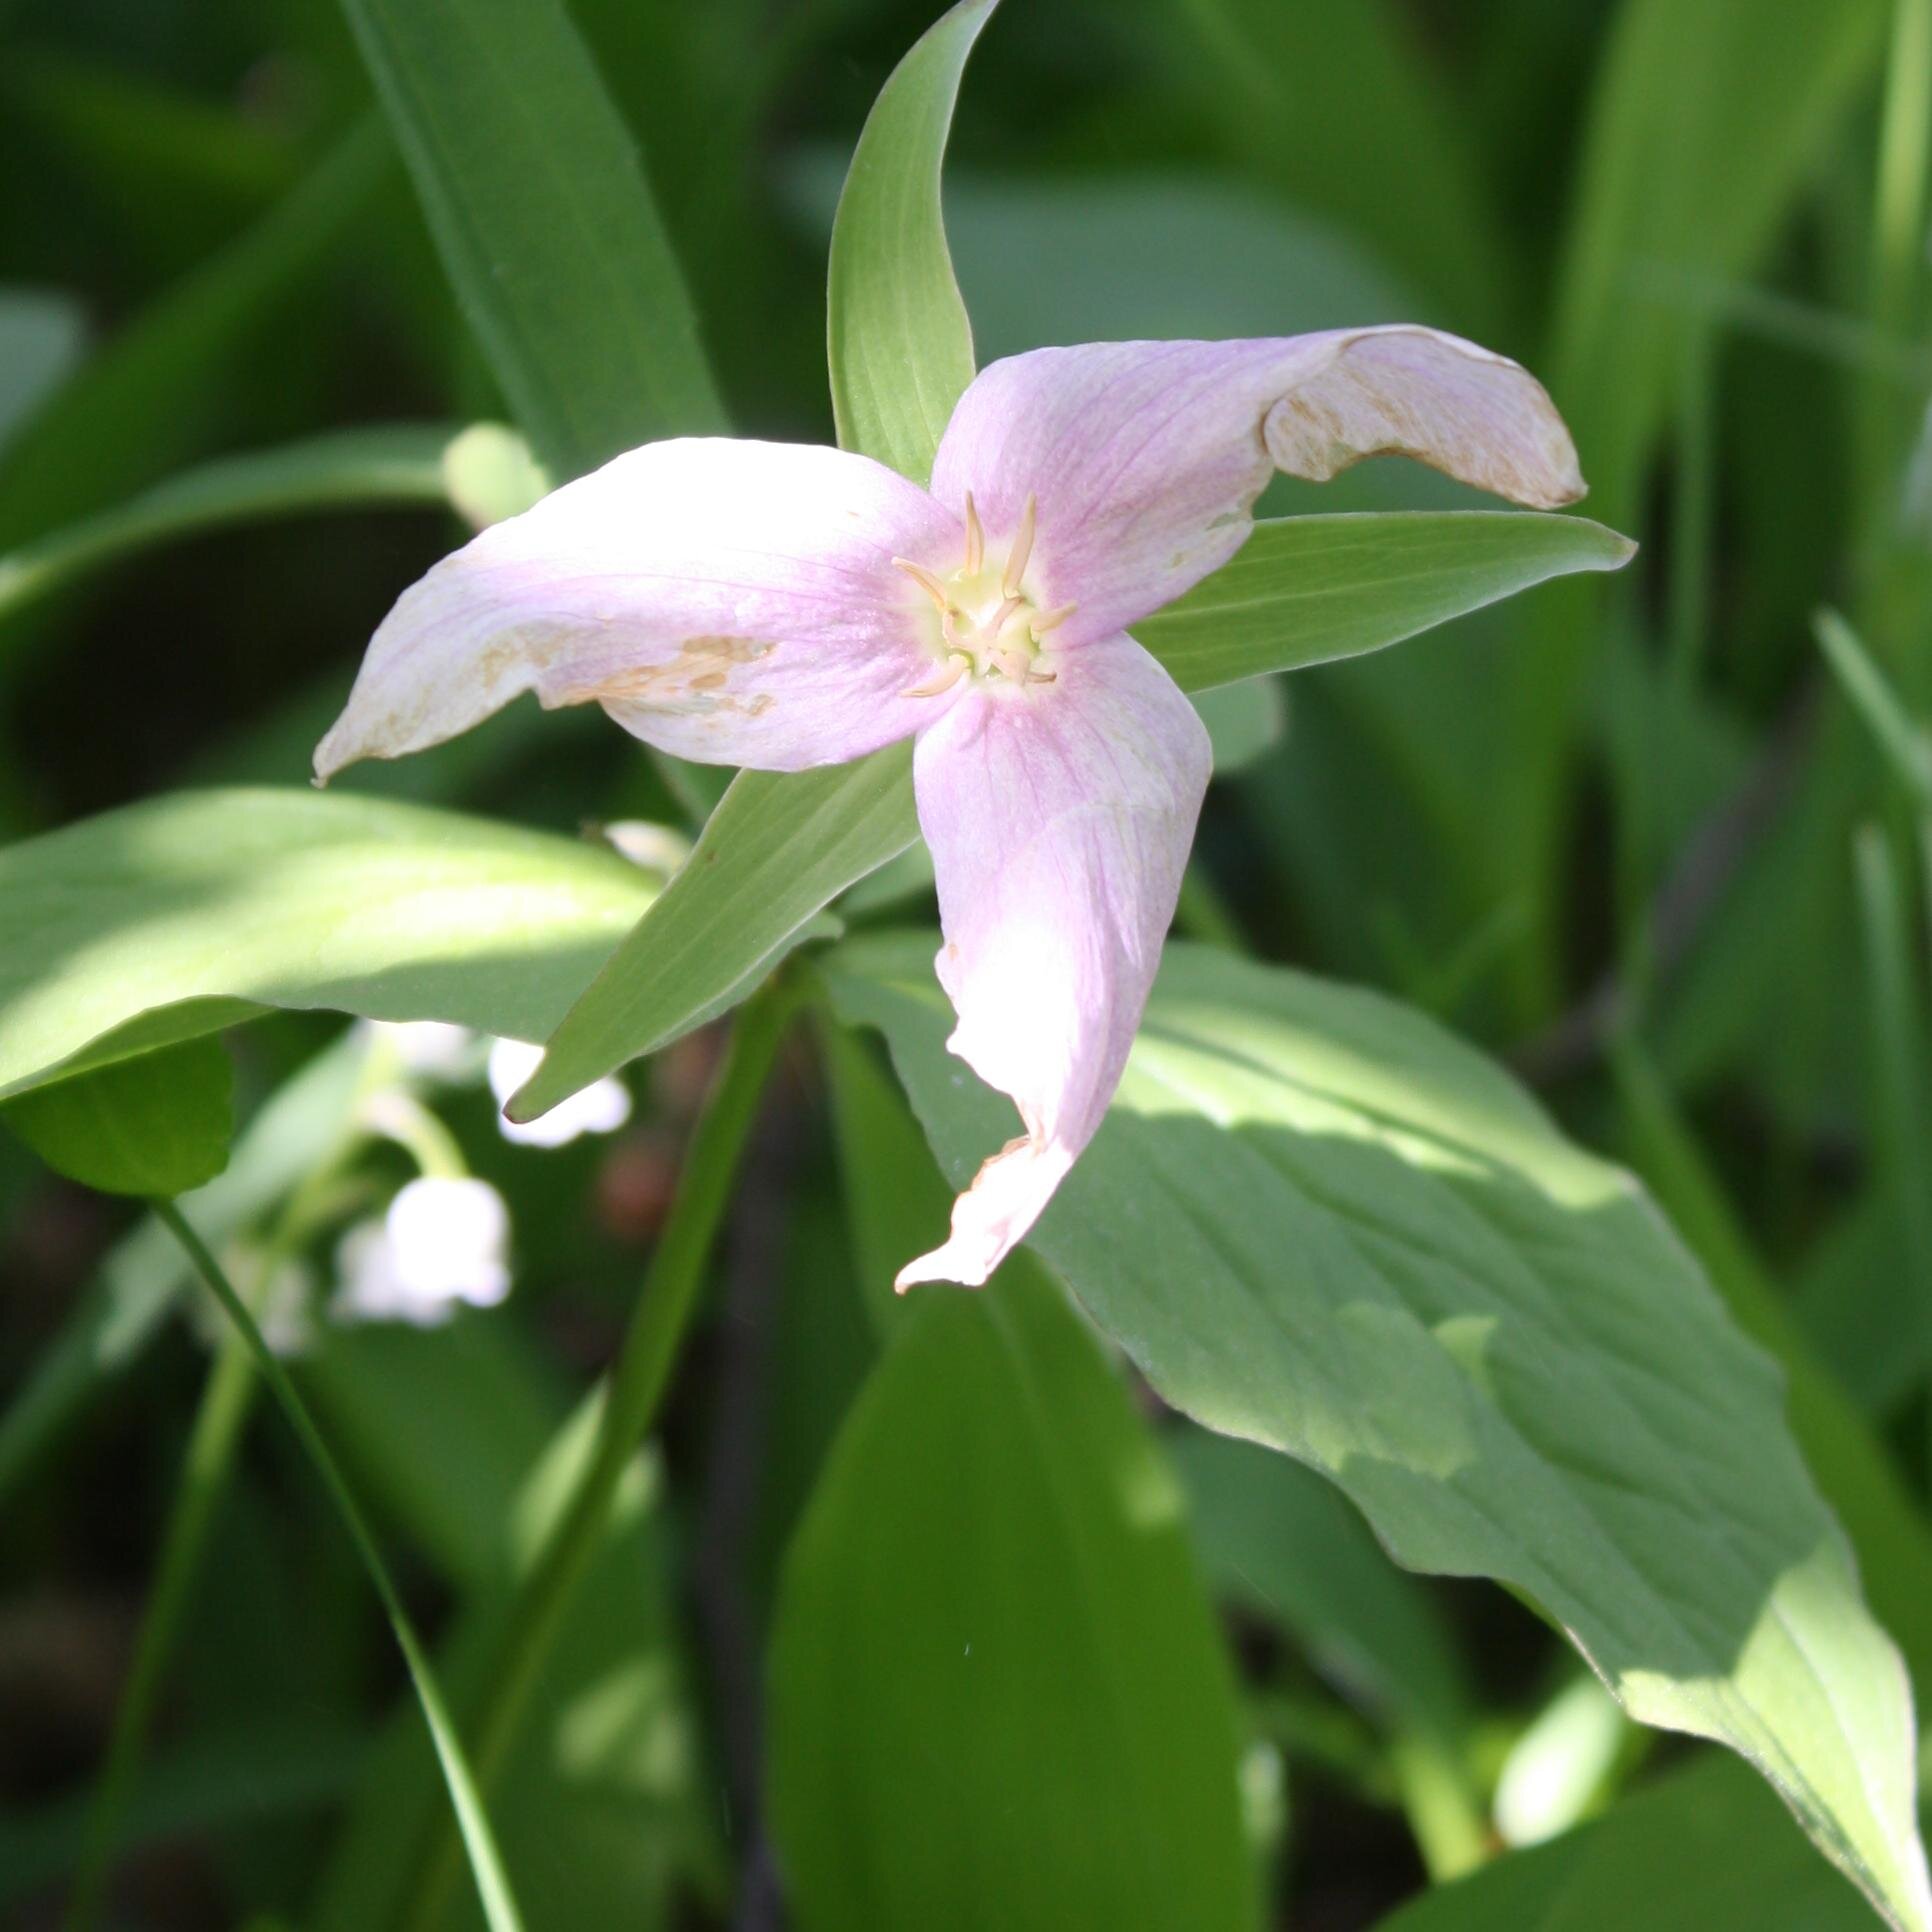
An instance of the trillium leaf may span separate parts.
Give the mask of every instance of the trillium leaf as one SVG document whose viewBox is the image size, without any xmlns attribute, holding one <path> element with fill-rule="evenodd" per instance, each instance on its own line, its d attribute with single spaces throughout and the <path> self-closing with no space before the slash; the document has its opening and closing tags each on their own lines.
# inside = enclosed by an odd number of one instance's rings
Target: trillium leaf
<svg viewBox="0 0 1932 1932">
<path fill-rule="evenodd" d="M 1135 627 L 1135 635 L 1185 689 L 1200 690 L 1269 672 L 1298 668 L 1376 650 L 1544 581 L 1574 572 L 1616 570 L 1635 553 L 1629 539 L 1584 518 L 1526 511 L 1317 515 L 1262 521 L 1234 559 L 1181 598 Z"/>
<path fill-rule="evenodd" d="M 442 426 L 384 426 L 329 433 L 286 446 L 213 460 L 163 482 L 120 505 L 62 528 L 0 558 L 0 618 L 91 570 L 165 541 L 226 525 L 331 509 L 454 504 L 460 487 L 467 502 L 476 499 L 479 445 L 470 432 Z"/>
<path fill-rule="evenodd" d="M 836 894 L 912 844 L 919 835 L 910 782 L 910 747 L 901 743 L 849 765 L 791 774 L 739 773 L 686 861 L 656 903 L 663 916 L 642 918 L 551 1036 L 544 1061 L 508 1105 L 512 1120 L 531 1120 L 576 1091 L 699 1025 L 747 994 L 785 953 L 805 939 L 835 930 L 821 913 Z"/>
<path fill-rule="evenodd" d="M 943 157 L 964 65 L 997 0 L 960 0 L 908 51 L 881 91 L 862 130 L 833 223 L 828 280 L 828 354 L 839 445 L 873 456 L 924 485 L 952 408 L 975 374 L 971 327 L 946 242 L 940 201 Z"/>
<path fill-rule="evenodd" d="M 805 1932 L 1104 1926 L 1126 1932 L 1236 1932 L 1257 1922 L 1253 1880 L 1236 1797 L 1237 1729 L 1226 1663 L 1187 1545 L 1180 1494 L 1082 1323 L 1024 1259 L 982 1293 L 920 1296 L 849 1415 L 791 1547 L 781 1584 L 770 1666 L 769 1809 L 789 1899 Z"/>
<path fill-rule="evenodd" d="M 104 1193 L 170 1199 L 212 1181 L 226 1165 L 233 1125 L 232 1065 L 218 1041 L 202 1039 L 183 1042 L 39 1087 L 0 1106 L 0 1119 L 58 1173 Z"/>
<path fill-rule="evenodd" d="M 537 454 L 556 478 L 568 479 L 653 436 L 717 430 L 724 419 L 698 337 L 695 315 L 632 141 L 559 0 L 499 0 L 485 8 L 454 8 L 438 0 L 343 0 L 460 304 Z"/>
<path fill-rule="evenodd" d="M 1695 1265 L 1627 1175 L 1571 1147 L 1509 1078 L 1417 1014 L 1378 997 L 1190 946 L 1171 946 L 1112 1114 L 1039 1223 L 1034 1242 L 1170 1403 L 1209 1427 L 1293 1453 L 1339 1483 L 1406 1567 L 1502 1580 L 1563 1628 L 1637 1720 L 1729 1743 L 1761 1769 L 1816 1841 L 1897 1927 L 1932 1927 L 1932 1901 L 1914 1820 L 1914 1742 L 1908 1684 L 1895 1650 L 1866 1613 L 1842 1539 L 1789 1437 L 1778 1375 L 1733 1326 Z M 931 937 L 851 942 L 832 953 L 826 973 L 841 1016 L 880 1027 L 948 1177 L 960 1183 L 1012 1133 L 1011 1111 L 944 1051 L 949 1015 L 930 972 Z"/>
<path fill-rule="evenodd" d="M 423 807 L 309 792 L 263 789 L 182 793 L 115 811 L 0 852 L 0 1097 L 135 1051 L 212 1031 L 269 1007 L 322 1008 L 387 1019 L 436 1018 L 525 1039 L 543 1038 L 654 895 L 650 879 L 604 849 Z"/>
</svg>

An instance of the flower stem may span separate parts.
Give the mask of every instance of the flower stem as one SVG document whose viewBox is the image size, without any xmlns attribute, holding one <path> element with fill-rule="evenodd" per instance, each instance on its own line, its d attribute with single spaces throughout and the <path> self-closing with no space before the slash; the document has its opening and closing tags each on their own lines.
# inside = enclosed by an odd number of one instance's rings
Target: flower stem
<svg viewBox="0 0 1932 1932">
<path fill-rule="evenodd" d="M 224 1493 L 257 1381 L 243 1338 L 231 1332 L 216 1353 L 196 1415 L 128 1679 L 117 1708 L 105 1762 L 92 1799 L 81 1860 L 63 1923 L 65 1932 L 89 1932 L 98 1918 L 126 1807 L 143 1751 L 163 1676 L 196 1582 L 217 1506 Z"/>
<path fill-rule="evenodd" d="M 338 1465 L 284 1367 L 266 1345 L 250 1313 L 213 1256 L 172 1200 L 155 1201 L 153 1210 L 177 1240 L 228 1317 L 254 1365 L 272 1389 L 335 1502 L 381 1600 L 408 1667 L 441 1764 L 490 1932 L 522 1932 L 522 1925 L 477 1787 L 432 1671 L 364 1517 Z"/>
<path fill-rule="evenodd" d="M 476 1767 L 485 1787 L 499 1771 L 563 1615 L 605 1532 L 619 1484 L 656 1417 L 695 1308 L 712 1247 L 778 1046 L 801 997 L 797 986 L 780 975 L 745 1003 L 693 1134 L 673 1207 L 664 1225 L 614 1367 L 596 1402 L 595 1439 L 575 1479 L 535 1538 L 533 1553 L 522 1570 L 469 1723 Z M 438 1925 L 454 1874 L 454 1844 L 442 1825 L 400 1923 L 419 1932 Z"/>
</svg>

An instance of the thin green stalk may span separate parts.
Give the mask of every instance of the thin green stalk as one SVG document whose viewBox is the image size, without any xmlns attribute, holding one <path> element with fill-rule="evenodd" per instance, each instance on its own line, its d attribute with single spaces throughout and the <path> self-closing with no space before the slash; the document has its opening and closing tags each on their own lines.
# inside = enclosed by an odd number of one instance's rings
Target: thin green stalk
<svg viewBox="0 0 1932 1932">
<path fill-rule="evenodd" d="M 1932 139 L 1932 0 L 1895 0 L 1880 131 L 1873 217 L 1873 319 L 1880 329 L 1903 339 L 1912 333 L 1916 290 L 1926 226 L 1926 191 L 1929 143 Z"/>
<path fill-rule="evenodd" d="M 336 1504 L 380 1598 L 406 1662 L 436 1748 L 490 1932 L 523 1932 L 521 1922 L 478 1789 L 431 1668 L 360 1508 L 337 1463 L 283 1365 L 264 1342 L 254 1320 L 215 1259 L 172 1200 L 155 1201 L 154 1212 L 171 1231 L 234 1326 L 256 1368 L 271 1387 Z"/>
<path fill-rule="evenodd" d="M 594 1447 L 540 1538 L 518 1586 L 468 1728 L 479 1773 L 486 1787 L 498 1772 L 572 1596 L 605 1533 L 620 1481 L 655 1419 L 691 1321 L 712 1247 L 778 1046 L 801 995 L 782 975 L 745 1003 L 690 1143 L 679 1186 L 598 1409 Z M 441 1823 L 400 1923 L 424 1932 L 439 1924 L 455 1873 L 455 1846 Z"/>
<path fill-rule="evenodd" d="M 64 1920 L 65 1932 L 88 1932 L 97 1920 L 163 1678 L 197 1580 L 217 1506 L 224 1493 L 257 1381 L 243 1339 L 232 1332 L 221 1344 L 206 1380 L 165 1531 L 161 1554 L 125 1689 L 118 1705 L 105 1762 L 93 1795 L 81 1857 Z"/>
</svg>

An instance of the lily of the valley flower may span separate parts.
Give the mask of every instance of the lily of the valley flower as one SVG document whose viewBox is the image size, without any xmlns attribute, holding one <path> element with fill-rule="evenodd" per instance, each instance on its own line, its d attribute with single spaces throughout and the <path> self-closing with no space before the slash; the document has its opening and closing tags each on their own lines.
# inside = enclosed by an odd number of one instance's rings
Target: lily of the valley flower
<svg viewBox="0 0 1932 1932">
<path fill-rule="evenodd" d="M 394 1197 L 382 1221 L 363 1223 L 345 1233 L 338 1251 L 339 1284 L 332 1311 L 344 1320 L 399 1320 L 423 1327 L 441 1325 L 462 1305 L 490 1307 L 505 1299 L 511 1284 L 507 1255 L 509 1219 L 502 1197 L 486 1182 L 470 1178 L 424 1177 L 406 1184 Z"/>
<path fill-rule="evenodd" d="M 625 1124 L 633 1110 L 629 1092 L 618 1079 L 606 1077 L 570 1096 L 532 1123 L 516 1123 L 499 1114 L 499 1126 L 505 1138 L 521 1144 L 550 1148 L 563 1146 L 586 1134 L 609 1134 Z M 544 1054 L 541 1046 L 502 1038 L 492 1042 L 488 1062 L 488 1083 L 501 1108 L 536 1069 Z"/>
<path fill-rule="evenodd" d="M 550 706 L 593 700 L 640 739 L 687 758 L 783 771 L 849 760 L 912 735 L 918 815 L 933 856 L 944 933 L 937 973 L 959 1016 L 950 1049 L 1017 1104 L 1025 1133 L 988 1161 L 954 1207 L 950 1239 L 897 1277 L 981 1284 L 1032 1224 L 1100 1122 L 1122 1072 L 1168 928 L 1210 767 L 1207 735 L 1188 700 L 1127 630 L 1229 560 L 1251 531 L 1253 504 L 1275 469 L 1322 481 L 1372 453 L 1402 453 L 1519 503 L 1555 508 L 1583 493 L 1572 441 L 1542 387 L 1517 365 L 1438 331 L 1400 326 L 1279 339 L 1101 344 L 1041 350 L 989 365 L 964 392 L 940 444 L 928 490 L 863 457 L 826 448 L 705 439 L 648 444 L 485 532 L 407 591 L 374 637 L 345 711 L 316 752 L 319 779 L 364 756 L 399 756 L 456 735 L 526 690 Z"/>
</svg>

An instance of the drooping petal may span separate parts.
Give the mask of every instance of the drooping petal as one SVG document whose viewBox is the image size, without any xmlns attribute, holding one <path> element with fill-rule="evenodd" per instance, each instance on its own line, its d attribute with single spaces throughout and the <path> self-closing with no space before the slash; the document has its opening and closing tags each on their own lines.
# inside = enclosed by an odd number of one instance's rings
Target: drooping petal
<svg viewBox="0 0 1932 1932">
<path fill-rule="evenodd" d="M 1519 365 L 1458 338 L 1418 326 L 1400 325 L 1275 339 L 1107 343 L 1037 350 L 990 364 L 961 396 L 936 455 L 931 488 L 943 506 L 960 511 L 970 490 L 990 541 L 1002 546 L 1019 527 L 1029 493 L 1038 500 L 1032 571 L 1038 604 L 1079 606 L 1062 631 L 1062 648 L 1114 633 L 1168 602 L 1233 556 L 1251 529 L 1251 507 L 1275 470 L 1325 481 L 1361 458 L 1380 453 L 1408 455 L 1475 486 L 1526 505 L 1549 509 L 1577 500 L 1584 488 L 1569 434 L 1543 387 Z"/>
<path fill-rule="evenodd" d="M 1192 707 L 1155 660 L 1124 634 L 1055 658 L 1054 683 L 973 691 L 918 738 L 914 770 L 920 823 L 933 855 L 944 939 L 936 971 L 959 1016 L 948 1047 L 1017 1104 L 1026 1135 L 986 1162 L 968 1192 L 955 1201 L 950 1240 L 900 1271 L 898 1287 L 935 1279 L 980 1285 L 1029 1228 L 1102 1120 L 1125 1063 L 1170 923 L 1210 767 L 1208 735 Z"/>
<path fill-rule="evenodd" d="M 823 447 L 687 438 L 643 446 L 555 492 L 526 513 L 490 527 L 407 590 L 374 636 L 345 711 L 315 754 L 319 779 L 364 756 L 396 757 L 455 736 L 527 690 L 549 706 L 597 700 L 633 734 L 686 758 L 782 770 L 851 759 L 908 733 L 932 714 L 932 704 L 899 695 L 932 674 L 934 657 L 920 645 L 924 595 L 892 559 L 950 568 L 963 539 L 960 523 L 913 484 L 871 459 Z"/>
</svg>

